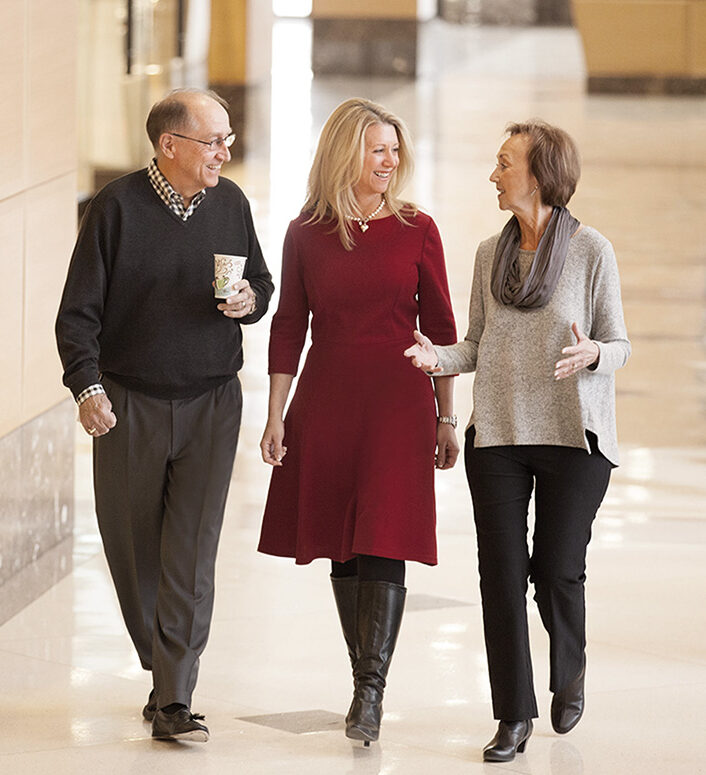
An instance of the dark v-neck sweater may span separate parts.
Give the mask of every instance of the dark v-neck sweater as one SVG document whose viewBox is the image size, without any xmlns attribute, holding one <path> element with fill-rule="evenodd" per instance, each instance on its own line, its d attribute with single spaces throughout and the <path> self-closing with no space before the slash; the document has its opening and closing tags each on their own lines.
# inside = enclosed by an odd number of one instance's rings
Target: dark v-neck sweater
<svg viewBox="0 0 706 775">
<path fill-rule="evenodd" d="M 159 398 L 176 399 L 196 396 L 232 378 L 243 364 L 241 323 L 253 323 L 265 315 L 273 287 L 254 229 L 248 201 L 236 183 L 222 177 L 216 187 L 207 190 L 205 199 L 187 221 L 183 221 L 158 198 L 144 169 L 111 182 L 98 193 L 85 213 L 72 257 L 56 324 L 57 339 L 64 370 L 64 382 L 76 397 L 85 387 L 98 382 L 103 372 L 122 385 Z M 238 321 L 227 318 L 217 308 L 213 290 L 214 252 L 247 256 L 245 275 L 257 297 L 256 312 Z"/>
</svg>

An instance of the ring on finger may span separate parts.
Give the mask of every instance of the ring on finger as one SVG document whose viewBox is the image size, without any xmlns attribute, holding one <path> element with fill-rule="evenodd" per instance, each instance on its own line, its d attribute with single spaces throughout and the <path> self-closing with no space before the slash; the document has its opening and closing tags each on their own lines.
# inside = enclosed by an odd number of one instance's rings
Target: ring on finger
<svg viewBox="0 0 706 775">
<path fill-rule="evenodd" d="M 90 434 L 92 434 L 96 432 L 96 428 L 94 427 L 87 429 L 87 432 Z"/>
</svg>

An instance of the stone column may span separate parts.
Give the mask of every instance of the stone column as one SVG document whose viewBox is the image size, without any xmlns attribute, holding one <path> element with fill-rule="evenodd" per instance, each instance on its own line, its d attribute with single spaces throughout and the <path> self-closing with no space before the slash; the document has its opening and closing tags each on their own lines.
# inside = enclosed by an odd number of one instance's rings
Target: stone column
<svg viewBox="0 0 706 775">
<path fill-rule="evenodd" d="M 215 90 L 229 102 L 232 127 L 238 135 L 238 140 L 231 150 L 232 158 L 241 158 L 245 150 L 244 131 L 246 124 L 247 98 L 249 88 L 269 83 L 272 52 L 272 33 L 273 15 L 270 2 L 262 0 L 211 0 L 210 46 L 208 60 L 209 87 Z"/>
<path fill-rule="evenodd" d="M 594 93 L 620 93 L 706 95 L 706 0 L 573 0 L 574 18 L 582 38 L 588 73 L 588 91 Z"/>
</svg>

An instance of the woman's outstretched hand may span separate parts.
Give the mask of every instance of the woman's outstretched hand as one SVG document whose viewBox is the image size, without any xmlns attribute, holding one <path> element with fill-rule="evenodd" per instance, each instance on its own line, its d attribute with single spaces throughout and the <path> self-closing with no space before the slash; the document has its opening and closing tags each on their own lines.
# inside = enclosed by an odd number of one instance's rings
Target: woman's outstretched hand
<svg viewBox="0 0 706 775">
<path fill-rule="evenodd" d="M 412 365 L 429 373 L 437 373 L 442 370 L 438 365 L 438 358 L 432 342 L 425 336 L 416 330 L 414 332 L 415 344 L 404 351 L 404 356 L 410 358 Z"/>
<path fill-rule="evenodd" d="M 571 327 L 573 333 L 577 340 L 576 344 L 562 349 L 562 355 L 569 356 L 555 363 L 555 369 L 554 376 L 557 381 L 571 376 L 581 370 L 594 364 L 599 360 L 600 352 L 598 345 L 584 334 L 578 327 L 577 323 L 574 322 Z"/>
</svg>

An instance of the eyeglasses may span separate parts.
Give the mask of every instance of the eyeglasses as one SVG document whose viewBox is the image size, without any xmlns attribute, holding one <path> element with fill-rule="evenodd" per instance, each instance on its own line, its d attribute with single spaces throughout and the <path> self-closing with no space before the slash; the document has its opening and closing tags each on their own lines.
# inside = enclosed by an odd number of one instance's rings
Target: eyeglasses
<svg viewBox="0 0 706 775">
<path fill-rule="evenodd" d="M 175 136 L 205 145 L 211 150 L 231 147 L 236 138 L 236 134 L 232 133 L 223 138 L 219 138 L 209 141 L 205 141 L 173 132 L 167 133 Z"/>
</svg>

